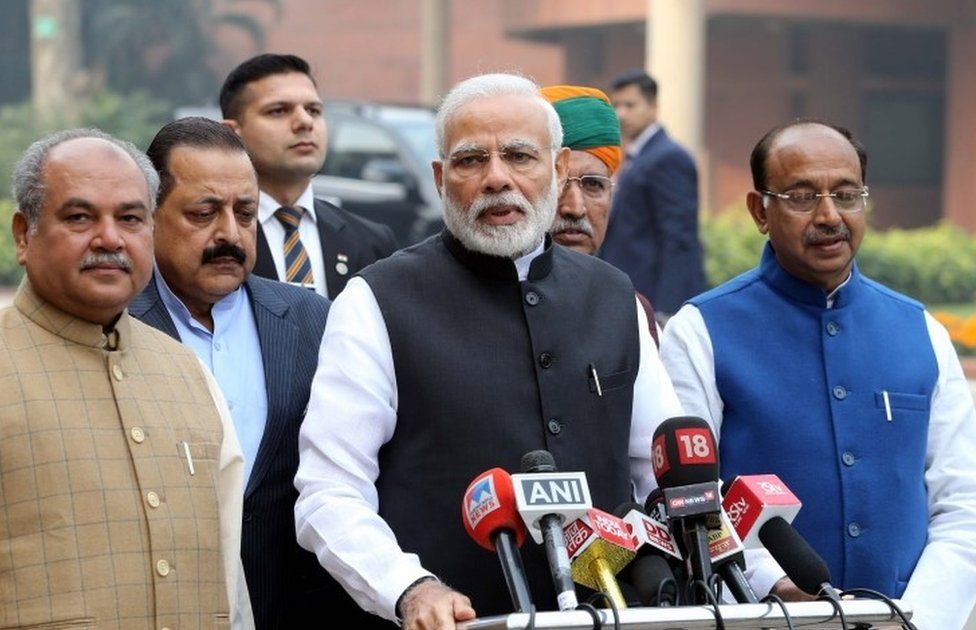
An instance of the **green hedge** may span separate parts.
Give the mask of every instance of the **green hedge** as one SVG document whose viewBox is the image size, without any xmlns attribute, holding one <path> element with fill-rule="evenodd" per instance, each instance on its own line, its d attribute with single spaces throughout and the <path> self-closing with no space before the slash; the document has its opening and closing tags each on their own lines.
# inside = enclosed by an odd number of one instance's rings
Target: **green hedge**
<svg viewBox="0 0 976 630">
<path fill-rule="evenodd" d="M 976 301 L 976 238 L 945 222 L 931 227 L 908 230 L 895 229 L 884 231 L 868 230 L 858 254 L 858 266 L 864 274 L 896 290 L 926 303 L 959 303 Z M 757 265 L 766 238 L 759 233 L 744 207 L 730 210 L 717 216 L 702 216 L 702 236 L 706 257 L 706 272 L 710 285 L 715 286 Z"/>
<path fill-rule="evenodd" d="M 18 284 L 22 275 L 22 268 L 17 264 L 15 247 L 11 229 L 11 221 L 14 205 L 11 200 L 0 199 L 0 285 L 11 286 Z"/>
</svg>

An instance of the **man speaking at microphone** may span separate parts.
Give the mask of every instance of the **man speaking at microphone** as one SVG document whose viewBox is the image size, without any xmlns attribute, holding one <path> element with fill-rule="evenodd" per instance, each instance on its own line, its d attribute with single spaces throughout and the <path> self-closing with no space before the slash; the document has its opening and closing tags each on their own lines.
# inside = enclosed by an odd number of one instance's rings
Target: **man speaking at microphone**
<svg viewBox="0 0 976 630">
<path fill-rule="evenodd" d="M 847 130 L 812 121 L 796 121 L 773 129 L 754 147 L 751 162 L 755 190 L 748 193 L 747 206 L 759 230 L 770 237 L 758 267 L 690 301 L 668 322 L 662 342 L 662 355 L 686 411 L 710 419 L 720 440 L 721 476 L 727 481 L 740 474 L 777 474 L 804 503 L 793 525 L 827 562 L 835 587 L 868 587 L 908 602 L 919 630 L 961 629 L 976 599 L 976 417 L 972 397 L 946 331 L 916 302 L 861 276 L 854 258 L 866 230 L 866 152 Z M 770 591 L 802 597 L 769 559 L 751 566 L 752 582 L 760 596 Z"/>
<path fill-rule="evenodd" d="M 533 82 L 515 75 L 493 74 L 470 78 L 450 90 L 437 113 L 438 158 L 432 170 L 445 205 L 445 231 L 366 269 L 350 281 L 330 311 L 307 416 L 301 434 L 296 521 L 299 543 L 313 551 L 362 608 L 380 617 L 357 619 L 350 627 L 390 626 L 379 619 L 402 619 L 405 628 L 454 628 L 454 622 L 513 610 L 494 555 L 476 546 L 466 535 L 456 506 L 471 478 L 492 466 L 517 472 L 523 454 L 540 448 L 552 452 L 561 471 L 585 471 L 596 506 L 608 511 L 634 493 L 642 499 L 653 484 L 649 445 L 656 424 L 681 410 L 649 334 L 646 317 L 626 276 L 599 260 L 553 244 L 547 235 L 568 163 L 558 116 Z M 542 547 L 522 547 L 527 578 L 538 610 L 555 610 L 555 595 Z"/>
</svg>

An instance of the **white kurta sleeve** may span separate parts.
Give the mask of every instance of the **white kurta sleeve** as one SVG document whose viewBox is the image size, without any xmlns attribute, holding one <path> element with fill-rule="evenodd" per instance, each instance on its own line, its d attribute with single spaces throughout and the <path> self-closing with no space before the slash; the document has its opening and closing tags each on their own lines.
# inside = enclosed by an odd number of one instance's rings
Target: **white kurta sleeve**
<svg viewBox="0 0 976 630">
<path fill-rule="evenodd" d="M 378 495 L 375 483 L 379 475 L 378 454 L 381 447 L 393 437 L 397 414 L 397 393 L 391 346 L 381 311 L 367 282 L 354 277 L 332 304 L 321 345 L 317 370 L 312 385 L 308 409 L 299 437 L 300 462 L 295 482 L 299 495 L 295 508 L 298 544 L 315 553 L 322 565 L 341 583 L 361 608 L 391 620 L 395 618 L 395 603 L 403 591 L 418 578 L 428 575 L 415 554 L 403 553 L 387 523 L 378 514 Z"/>
</svg>

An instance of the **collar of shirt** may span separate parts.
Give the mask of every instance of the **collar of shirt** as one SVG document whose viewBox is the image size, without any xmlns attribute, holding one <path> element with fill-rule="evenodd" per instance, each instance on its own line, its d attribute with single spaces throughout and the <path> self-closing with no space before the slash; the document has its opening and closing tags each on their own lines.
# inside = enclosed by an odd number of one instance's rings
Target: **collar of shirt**
<svg viewBox="0 0 976 630">
<path fill-rule="evenodd" d="M 650 125 L 641 132 L 634 140 L 630 142 L 627 148 L 627 157 L 632 158 L 639 154 L 652 137 L 661 129 L 661 125 L 655 122 Z"/>
<path fill-rule="evenodd" d="M 265 224 L 270 220 L 275 219 L 274 214 L 282 205 L 264 191 L 260 191 L 259 195 L 258 218 L 261 224 Z M 294 206 L 303 208 L 312 221 L 316 222 L 317 220 L 314 208 L 314 194 L 311 182 L 309 183 L 294 205 Z"/>
<path fill-rule="evenodd" d="M 243 285 L 219 301 L 213 304 L 211 311 L 214 327 L 213 333 L 193 318 L 186 306 L 169 288 L 158 269 L 154 269 L 154 275 L 160 297 L 178 328 L 188 329 L 211 340 L 216 335 L 221 331 L 225 323 L 238 314 L 247 303 Z"/>
<path fill-rule="evenodd" d="M 833 290 L 828 293 L 826 297 L 826 305 L 827 309 L 832 309 L 836 300 L 838 294 L 850 281 L 853 276 L 853 271 L 840 285 Z"/>
<path fill-rule="evenodd" d="M 528 253 L 514 260 L 515 267 L 518 275 L 519 281 L 524 281 L 528 278 L 529 270 L 534 259 L 542 253 L 545 247 L 546 241 L 544 238 L 535 249 Z"/>
</svg>

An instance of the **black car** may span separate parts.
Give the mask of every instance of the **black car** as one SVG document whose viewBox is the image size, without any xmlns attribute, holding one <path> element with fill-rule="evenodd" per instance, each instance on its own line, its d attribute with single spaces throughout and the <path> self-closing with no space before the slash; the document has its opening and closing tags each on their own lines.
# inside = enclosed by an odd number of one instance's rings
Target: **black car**
<svg viewBox="0 0 976 630">
<path fill-rule="evenodd" d="M 390 226 L 401 247 L 415 243 L 439 231 L 443 226 L 441 206 L 433 180 L 431 162 L 437 158 L 434 127 L 434 112 L 428 108 L 332 101 L 325 104 L 329 140 L 326 160 L 318 175 L 313 178 L 314 193 L 364 217 Z"/>
</svg>

